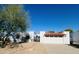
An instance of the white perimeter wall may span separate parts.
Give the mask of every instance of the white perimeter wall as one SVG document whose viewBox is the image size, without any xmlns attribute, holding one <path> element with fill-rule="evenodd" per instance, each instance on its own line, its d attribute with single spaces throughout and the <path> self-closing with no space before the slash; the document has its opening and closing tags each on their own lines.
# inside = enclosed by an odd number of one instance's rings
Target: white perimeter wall
<svg viewBox="0 0 79 59">
<path fill-rule="evenodd" d="M 62 37 L 46 37 L 44 36 L 45 32 L 43 31 L 41 31 L 40 34 L 40 42 L 42 43 L 55 44 L 70 44 L 70 35 L 68 31 L 65 31 L 62 33 L 66 34 Z"/>
</svg>

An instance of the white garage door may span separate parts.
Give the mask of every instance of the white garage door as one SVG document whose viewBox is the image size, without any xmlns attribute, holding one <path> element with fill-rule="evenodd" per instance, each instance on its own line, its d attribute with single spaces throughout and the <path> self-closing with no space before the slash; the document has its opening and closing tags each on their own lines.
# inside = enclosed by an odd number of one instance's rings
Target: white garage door
<svg viewBox="0 0 79 59">
<path fill-rule="evenodd" d="M 54 38 L 48 37 L 43 37 L 45 38 L 41 38 L 40 41 L 42 43 L 46 43 L 57 44 L 64 44 L 64 39 L 63 38 L 59 38 L 59 37 L 56 38 L 52 37 Z"/>
</svg>

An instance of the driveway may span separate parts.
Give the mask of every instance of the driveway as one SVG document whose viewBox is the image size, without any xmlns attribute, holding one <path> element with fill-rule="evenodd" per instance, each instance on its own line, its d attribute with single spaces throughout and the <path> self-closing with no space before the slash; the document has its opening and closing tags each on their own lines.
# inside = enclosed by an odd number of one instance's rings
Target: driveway
<svg viewBox="0 0 79 59">
<path fill-rule="evenodd" d="M 60 44 L 45 44 L 34 42 L 30 42 L 32 43 L 23 43 L 18 46 L 20 47 L 10 48 L 8 47 L 4 48 L 0 48 L 0 54 L 75 54 L 79 53 L 79 48 L 76 48 L 68 45 Z"/>
</svg>

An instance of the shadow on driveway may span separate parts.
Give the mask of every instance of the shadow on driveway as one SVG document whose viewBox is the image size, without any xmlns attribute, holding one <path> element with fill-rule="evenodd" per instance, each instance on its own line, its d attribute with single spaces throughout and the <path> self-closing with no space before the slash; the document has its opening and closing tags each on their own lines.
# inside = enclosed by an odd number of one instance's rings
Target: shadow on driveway
<svg viewBox="0 0 79 59">
<path fill-rule="evenodd" d="M 75 48 L 79 48 L 79 44 L 71 44 L 68 46 L 71 46 Z"/>
</svg>

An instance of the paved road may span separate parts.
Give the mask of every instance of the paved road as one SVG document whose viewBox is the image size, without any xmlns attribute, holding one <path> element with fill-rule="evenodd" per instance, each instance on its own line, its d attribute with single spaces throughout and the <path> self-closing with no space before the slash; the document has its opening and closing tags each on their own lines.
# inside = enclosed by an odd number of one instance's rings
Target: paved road
<svg viewBox="0 0 79 59">
<path fill-rule="evenodd" d="M 5 47 L 7 48 L 0 48 L 0 54 L 32 54 L 30 53 L 35 54 L 70 54 L 79 53 L 79 48 L 71 47 L 73 46 L 64 45 L 58 44 L 60 45 L 56 44 L 58 45 L 54 44 L 44 44 L 38 43 L 32 42 L 34 43 L 23 43 L 21 47 L 21 44 L 19 47 L 11 48 Z M 23 46 L 23 47 L 22 48 L 22 46 Z"/>
</svg>

